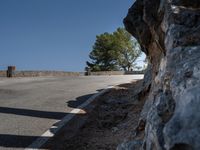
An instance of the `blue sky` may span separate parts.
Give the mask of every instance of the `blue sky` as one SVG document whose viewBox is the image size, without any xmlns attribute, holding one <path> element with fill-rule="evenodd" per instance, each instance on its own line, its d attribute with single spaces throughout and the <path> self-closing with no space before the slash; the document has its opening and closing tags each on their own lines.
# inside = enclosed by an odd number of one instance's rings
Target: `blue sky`
<svg viewBox="0 0 200 150">
<path fill-rule="evenodd" d="M 122 22 L 128 11 L 128 8 L 133 4 L 134 0 L 0 0 L 0 69 L 4 69 L 9 65 L 15 65 L 18 70 L 53 70 L 76 71 L 84 71 L 85 63 L 88 59 L 88 55 L 91 50 L 94 43 L 96 35 L 106 32 L 113 32 L 118 27 L 123 26 Z"/>
</svg>

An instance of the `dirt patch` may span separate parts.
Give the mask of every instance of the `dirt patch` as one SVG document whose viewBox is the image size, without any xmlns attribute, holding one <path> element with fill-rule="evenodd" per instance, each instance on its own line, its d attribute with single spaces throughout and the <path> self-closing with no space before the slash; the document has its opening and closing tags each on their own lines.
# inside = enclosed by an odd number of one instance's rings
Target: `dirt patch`
<svg viewBox="0 0 200 150">
<path fill-rule="evenodd" d="M 56 136 L 51 144 L 48 145 L 48 149 L 57 150 L 115 150 L 118 144 L 124 142 L 124 138 L 128 140 L 134 135 L 136 127 L 138 126 L 138 122 L 141 110 L 142 110 L 144 102 L 144 98 L 138 95 L 139 90 L 141 86 L 142 81 L 139 82 L 128 84 L 121 85 L 111 90 L 100 97 L 96 101 L 95 108 L 89 114 L 88 118 L 86 122 L 79 130 L 75 136 L 71 137 L 64 135 L 69 133 L 67 130 L 63 131 L 62 134 Z"/>
</svg>

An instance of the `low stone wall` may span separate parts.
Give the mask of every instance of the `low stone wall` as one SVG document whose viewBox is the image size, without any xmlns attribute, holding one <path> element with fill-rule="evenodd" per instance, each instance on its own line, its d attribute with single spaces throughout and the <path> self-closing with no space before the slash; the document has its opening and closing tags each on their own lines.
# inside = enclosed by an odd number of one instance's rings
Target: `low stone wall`
<svg viewBox="0 0 200 150">
<path fill-rule="evenodd" d="M 7 76 L 7 72 L 5 71 L 0 71 L 0 77 L 6 77 Z"/>
<path fill-rule="evenodd" d="M 122 71 L 99 71 L 97 72 L 90 72 L 89 75 L 95 75 L 93 76 L 97 75 L 95 76 L 102 75 L 124 75 L 124 72 Z"/>
<path fill-rule="evenodd" d="M 124 75 L 139 74 L 144 74 L 144 71 L 101 71 L 97 72 L 90 72 L 89 75 L 95 75 L 93 76 L 98 75 L 96 76 L 101 75 Z"/>
<path fill-rule="evenodd" d="M 81 74 L 78 72 L 70 72 L 54 71 L 15 71 L 14 76 L 15 77 L 31 77 L 46 76 L 78 76 Z"/>
<path fill-rule="evenodd" d="M 124 72 L 125 75 L 134 74 L 144 74 L 145 72 L 145 70 L 141 70 L 143 71 L 128 71 Z"/>
<path fill-rule="evenodd" d="M 14 71 L 13 77 L 33 77 L 48 76 L 62 76 L 60 77 L 65 76 L 78 76 L 82 74 L 83 73 L 75 72 L 71 72 L 55 71 Z M 0 71 L 0 77 L 5 77 L 7 76 L 7 72 L 5 71 Z"/>
<path fill-rule="evenodd" d="M 81 72 L 72 72 L 56 71 L 14 71 L 13 77 L 32 77 L 49 76 L 58 76 L 62 77 L 67 76 L 74 76 L 87 75 L 87 73 Z M 121 71 L 100 71 L 98 72 L 90 72 L 89 76 L 90 75 L 94 76 L 107 75 L 121 75 L 138 74 L 144 74 L 144 71 L 125 71 L 127 72 Z M 7 71 L 0 71 L 0 77 L 7 77 Z"/>
</svg>

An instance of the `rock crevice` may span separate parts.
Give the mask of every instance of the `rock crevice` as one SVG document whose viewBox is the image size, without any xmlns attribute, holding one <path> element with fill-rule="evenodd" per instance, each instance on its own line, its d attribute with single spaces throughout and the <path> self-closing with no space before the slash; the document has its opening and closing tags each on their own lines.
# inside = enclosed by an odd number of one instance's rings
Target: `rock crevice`
<svg viewBox="0 0 200 150">
<path fill-rule="evenodd" d="M 151 150 L 168 150 L 189 149 L 200 150 L 200 68 L 200 4 L 199 0 L 147 0 L 137 0 L 130 9 L 127 16 L 124 20 L 125 28 L 135 37 L 136 37 L 141 45 L 142 49 L 148 57 L 150 65 L 148 71 L 145 76 L 144 87 L 151 87 L 146 93 L 148 96 L 141 115 L 141 119 L 145 124 L 145 135 L 143 139 L 143 145 L 140 149 Z"/>
</svg>

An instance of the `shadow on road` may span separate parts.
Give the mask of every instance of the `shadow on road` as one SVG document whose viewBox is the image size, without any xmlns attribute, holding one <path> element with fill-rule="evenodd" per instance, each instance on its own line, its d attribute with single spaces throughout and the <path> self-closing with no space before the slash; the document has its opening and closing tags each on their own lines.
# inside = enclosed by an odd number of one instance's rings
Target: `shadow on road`
<svg viewBox="0 0 200 150">
<path fill-rule="evenodd" d="M 35 117 L 42 118 L 55 119 L 59 119 L 63 118 L 66 114 L 67 113 L 61 112 L 52 112 L 44 111 L 36 110 L 32 110 L 17 108 L 16 108 L 0 107 L 0 113 L 11 114 L 26 116 Z"/>
<path fill-rule="evenodd" d="M 71 100 L 66 102 L 68 106 L 68 107 L 75 108 L 79 108 L 80 105 L 87 101 L 90 97 L 94 95 L 95 94 L 89 94 L 87 95 L 81 96 L 76 98 L 76 100 Z"/>
<path fill-rule="evenodd" d="M 38 138 L 37 136 L 28 136 L 16 135 L 4 134 L 0 134 L 0 146 L 8 148 L 24 148 L 28 147 L 30 143 Z M 35 148 L 37 147 L 33 147 L 31 148 Z M 44 139 L 46 138 L 44 137 L 43 137 Z"/>
<path fill-rule="evenodd" d="M 91 97 L 99 92 L 103 91 L 105 89 L 100 89 L 96 90 L 98 92 L 96 93 L 90 94 L 81 96 L 76 98 L 75 100 L 71 100 L 66 102 L 68 106 L 68 107 L 75 108 L 79 108 L 79 106 L 85 102 Z"/>
<path fill-rule="evenodd" d="M 0 107 L 0 114 L 10 114 L 15 115 L 32 117 L 50 119 L 61 120 L 59 121 L 53 125 L 55 128 L 55 129 L 61 124 L 62 118 L 68 115 L 73 115 L 70 113 L 45 111 L 28 109 L 18 108 Z M 40 137 L 38 136 L 21 135 L 7 134 L 0 134 L 0 150 L 1 148 L 2 147 L 14 149 L 17 148 L 25 148 L 27 147 L 38 138 Z M 89 95 L 85 95 L 78 97 L 74 100 L 73 100 L 66 102 L 68 105 L 68 107 L 75 108 L 79 108 L 79 106 L 88 100 L 93 94 L 87 94 Z M 76 129 L 77 131 L 79 127 L 82 123 L 81 124 L 81 119 L 88 115 L 86 114 L 77 114 L 75 115 L 76 121 L 78 117 L 79 122 L 78 124 L 76 123 L 77 121 L 71 125 L 73 123 L 69 123 L 69 127 L 64 130 L 68 132 L 75 132 Z M 48 145 L 44 145 L 40 148 L 43 149 L 49 148 L 48 147 Z M 47 137 L 41 137 L 45 140 L 47 140 L 47 139 L 51 141 L 51 137 L 50 139 Z M 51 129 L 50 131 L 55 134 L 55 131 Z M 33 149 L 38 147 L 30 147 L 33 148 Z M 98 90 L 96 91 L 101 91 L 102 89 Z M 71 133 L 72 135 L 75 133 Z M 74 125 L 75 123 L 75 127 Z"/>
<path fill-rule="evenodd" d="M 49 147 L 46 145 L 41 145 L 43 146 L 39 148 L 34 146 L 28 147 L 38 138 L 40 138 L 41 142 L 43 140 L 48 141 L 52 139 L 52 136 L 51 138 L 47 137 L 34 136 L 24 135 L 5 134 L 0 134 L 0 150 L 1 148 L 1 147 L 10 148 L 13 150 L 16 148 L 27 148 L 27 147 L 35 149 L 46 149 Z M 61 113 L 55 112 L 55 115 L 54 112 L 45 112 L 33 110 L 27 110 L 23 113 L 20 112 L 24 110 L 24 109 L 21 110 L 17 109 L 13 109 L 14 112 L 12 112 L 12 108 L 10 108 L 6 109 L 1 107 L 1 114 L 3 109 L 4 110 L 3 113 L 7 113 L 6 112 L 10 114 L 24 115 L 34 117 L 38 117 L 39 113 L 41 113 L 40 119 L 41 117 L 45 118 L 56 119 L 62 120 L 63 117 L 69 115 L 73 115 L 70 113 Z M 61 123 L 61 121 L 56 122 L 58 123 L 53 124 L 54 128 L 50 129 L 50 132 L 54 134 L 57 134 L 58 129 Z M 80 119 L 86 115 L 84 114 L 76 114 L 75 117 Z M 72 128 L 70 129 L 69 127 L 70 131 Z M 29 112 L 30 114 L 27 113 Z M 52 115 L 51 117 L 49 116 Z M 34 132 L 33 130 L 32 132 Z"/>
</svg>

